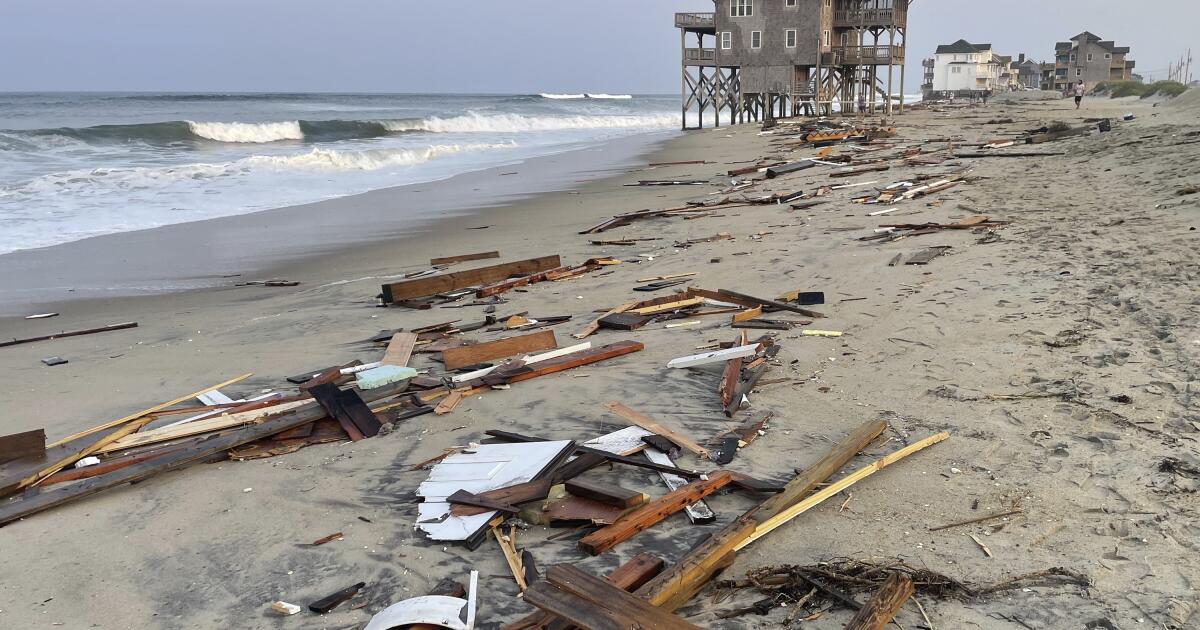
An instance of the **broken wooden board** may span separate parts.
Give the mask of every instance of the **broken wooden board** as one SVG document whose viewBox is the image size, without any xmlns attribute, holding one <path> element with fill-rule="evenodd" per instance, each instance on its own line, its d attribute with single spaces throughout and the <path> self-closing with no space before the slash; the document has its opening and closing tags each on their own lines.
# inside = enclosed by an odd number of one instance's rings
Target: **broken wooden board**
<svg viewBox="0 0 1200 630">
<path fill-rule="evenodd" d="M 704 500 L 699 500 L 684 507 L 685 515 L 692 524 L 703 524 L 715 521 L 716 515 L 708 504 Z M 667 453 L 655 448 L 646 448 L 643 455 L 654 464 L 674 467 L 675 463 Z M 687 485 L 690 481 L 683 477 L 662 470 L 658 471 L 660 478 L 669 490 L 673 491 Z"/>
<path fill-rule="evenodd" d="M 869 602 L 861 607 L 844 629 L 849 630 L 883 630 L 893 619 L 916 589 L 912 579 L 900 572 L 892 572 Z"/>
<path fill-rule="evenodd" d="M 637 304 L 631 302 L 616 307 L 590 323 L 583 329 L 579 332 L 572 335 L 575 339 L 583 339 L 595 333 L 600 328 L 600 320 L 608 316 L 623 313 L 630 308 L 634 307 Z"/>
<path fill-rule="evenodd" d="M 0 341 L 0 347 L 5 347 L 23 344 L 91 334 L 135 328 L 139 325 L 135 322 L 128 322 L 126 323 L 108 325 L 100 327 L 82 330 L 68 331 L 64 331 L 54 334 L 28 338 L 20 339 L 15 338 L 10 340 Z"/>
<path fill-rule="evenodd" d="M 685 299 L 663 303 L 651 306 L 630 309 L 629 312 L 640 315 L 653 315 L 671 312 L 673 311 L 701 306 L 704 302 L 704 298 L 687 298 Z"/>
<path fill-rule="evenodd" d="M 628 331 L 638 330 L 653 320 L 655 316 L 647 315 L 641 315 L 629 313 L 612 313 L 604 316 L 597 320 L 600 328 Z"/>
<path fill-rule="evenodd" d="M 267 458 L 292 453 L 312 445 L 346 441 L 349 436 L 337 421 L 331 418 L 325 418 L 298 428 L 308 431 L 287 431 L 229 450 L 229 458 L 236 461 L 244 461 Z"/>
<path fill-rule="evenodd" d="M 783 175 L 801 171 L 817 166 L 818 163 L 810 159 L 807 159 L 787 164 L 772 166 L 765 169 L 765 174 L 767 179 L 773 179 Z"/>
<path fill-rule="evenodd" d="M 399 332 L 394 334 L 388 345 L 383 358 L 379 361 L 381 365 L 390 365 L 400 367 L 407 367 L 410 358 L 418 339 L 418 335 L 414 333 Z"/>
<path fill-rule="evenodd" d="M 756 297 L 735 292 L 725 289 L 721 289 L 714 293 L 703 289 L 689 288 L 688 293 L 721 301 L 734 303 L 750 307 L 759 306 L 767 307 L 773 310 L 780 310 L 792 312 L 812 318 L 825 318 L 824 314 L 783 302 Z"/>
<path fill-rule="evenodd" d="M 537 519 L 530 521 L 539 524 L 560 524 L 581 523 L 599 526 L 607 526 L 617 521 L 626 510 L 622 508 L 584 497 L 567 495 L 561 498 L 545 502 L 541 507 Z"/>
<path fill-rule="evenodd" d="M 632 341 L 621 341 L 615 343 L 531 364 L 519 366 L 505 366 L 496 370 L 482 379 L 488 385 L 514 383 L 621 356 L 642 350 L 645 345 Z"/>
<path fill-rule="evenodd" d="M 43 458 L 46 452 L 46 438 L 44 428 L 35 430 L 23 432 L 0 437 L 0 464 L 31 457 Z"/>
<path fill-rule="evenodd" d="M 718 471 L 709 475 L 707 480 L 698 480 L 653 501 L 622 517 L 617 523 L 592 533 L 580 540 L 579 546 L 592 555 L 599 555 L 684 508 L 687 505 L 704 498 L 732 482 L 734 477 L 727 471 Z"/>
<path fill-rule="evenodd" d="M 501 358 L 510 357 L 518 354 L 556 348 L 557 342 L 553 330 L 543 330 L 536 332 L 473 345 L 447 349 L 442 352 L 443 363 L 447 369 L 452 370 Z"/>
<path fill-rule="evenodd" d="M 384 305 L 407 299 L 423 297 L 456 290 L 503 281 L 515 275 L 527 275 L 561 267 L 561 261 L 559 255 L 553 255 L 440 275 L 430 276 L 382 285 L 382 291 Z"/>
<path fill-rule="evenodd" d="M 342 390 L 330 382 L 312 387 L 308 391 L 326 412 L 340 423 L 353 442 L 372 437 L 379 433 L 381 423 L 354 389 Z"/>
<path fill-rule="evenodd" d="M 517 507 L 523 504 L 546 499 L 552 487 L 552 481 L 548 479 L 538 479 L 476 494 L 471 493 L 472 498 L 498 505 Z M 452 503 L 450 513 L 455 516 L 470 516 L 496 510 L 496 507 L 484 507 L 477 501 L 460 502 L 456 501 L 450 501 L 448 496 L 447 503 Z"/>
<path fill-rule="evenodd" d="M 705 459 L 709 458 L 709 451 L 688 437 L 664 426 L 645 415 L 617 401 L 612 401 L 603 405 L 607 410 L 642 428 L 664 437 L 684 448 Z"/>
<path fill-rule="evenodd" d="M 952 248 L 949 246 L 939 246 L 925 249 L 911 256 L 904 264 L 909 265 L 923 265 L 927 264 L 936 258 L 945 254 Z"/>
<path fill-rule="evenodd" d="M 627 592 L 635 591 L 661 572 L 665 566 L 665 560 L 647 553 L 641 553 L 615 569 L 604 578 L 607 582 Z M 576 627 L 549 613 L 538 611 L 515 622 L 503 626 L 501 630 L 572 630 Z"/>
<path fill-rule="evenodd" d="M 699 630 L 699 628 L 616 587 L 569 565 L 554 565 L 548 570 L 545 579 L 530 586 L 525 595 L 525 602 L 561 617 L 586 630 L 628 630 L 632 628 L 644 628 L 658 630 Z"/>
<path fill-rule="evenodd" d="M 761 348 L 761 344 L 750 344 L 743 346 L 672 359 L 667 365 L 668 368 L 682 368 L 693 367 L 713 363 L 725 362 L 734 359 L 749 357 L 756 355 Z"/>
<path fill-rule="evenodd" d="M 313 401 L 293 401 L 255 410 L 218 416 L 195 421 L 184 424 L 169 426 L 133 434 L 121 438 L 95 451 L 94 454 L 103 455 L 138 447 L 165 442 L 261 422 L 273 415 L 277 415 L 305 405 L 310 405 Z"/>
<path fill-rule="evenodd" d="M 474 261 L 499 258 L 501 254 L 497 251 L 485 252 L 452 256 L 432 258 L 429 263 L 434 266 L 441 265 L 450 265 L 462 262 Z"/>
<path fill-rule="evenodd" d="M 297 409 L 262 423 L 196 440 L 185 447 L 160 457 L 100 476 L 50 490 L 0 505 L 0 526 L 8 523 L 80 498 L 86 497 L 109 488 L 143 480 L 163 472 L 182 468 L 204 461 L 238 446 L 318 420 L 327 414 L 323 409 L 313 406 Z M 401 387 L 386 386 L 366 393 L 367 401 L 377 401 L 401 393 Z"/>
</svg>

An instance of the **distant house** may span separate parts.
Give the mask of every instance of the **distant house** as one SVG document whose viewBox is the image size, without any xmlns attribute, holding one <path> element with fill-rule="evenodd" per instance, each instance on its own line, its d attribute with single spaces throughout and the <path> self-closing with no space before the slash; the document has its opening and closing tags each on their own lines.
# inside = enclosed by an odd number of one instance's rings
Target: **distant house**
<svg viewBox="0 0 1200 630">
<path fill-rule="evenodd" d="M 968 93 L 989 90 L 998 91 L 1005 88 L 1002 77 L 1005 71 L 1004 64 L 999 56 L 994 53 L 991 44 L 974 44 L 961 39 L 952 44 L 938 46 L 934 57 L 933 80 L 930 92 L 936 93 Z"/>
<path fill-rule="evenodd" d="M 1043 79 L 1042 64 L 1026 58 L 1026 54 L 1020 54 L 1017 61 L 1013 62 L 1013 66 L 1017 79 L 1017 85 L 1021 88 L 1037 89 L 1041 88 Z"/>
<path fill-rule="evenodd" d="M 1130 47 L 1117 47 L 1113 41 L 1105 41 L 1090 32 L 1085 31 L 1065 42 L 1057 42 L 1055 48 L 1055 80 L 1054 89 L 1062 91 L 1082 80 L 1087 90 L 1093 89 L 1101 82 L 1109 81 L 1132 80 L 1132 71 L 1136 63 L 1127 57 L 1130 51 Z"/>
</svg>

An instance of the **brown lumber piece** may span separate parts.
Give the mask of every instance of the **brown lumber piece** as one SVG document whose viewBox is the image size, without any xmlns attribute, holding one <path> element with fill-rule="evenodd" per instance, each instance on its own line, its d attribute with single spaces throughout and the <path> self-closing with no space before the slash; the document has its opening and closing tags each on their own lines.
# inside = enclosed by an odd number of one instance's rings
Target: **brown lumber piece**
<svg viewBox="0 0 1200 630">
<path fill-rule="evenodd" d="M 343 540 L 344 536 L 343 532 L 336 532 L 336 533 L 325 536 L 310 543 L 311 546 L 320 546 L 335 541 Z"/>
<path fill-rule="evenodd" d="M 661 436 L 705 459 L 709 458 L 709 451 L 688 437 L 662 425 L 645 415 L 617 401 L 612 401 L 603 405 L 607 410 L 627 420 L 635 425 Z"/>
<path fill-rule="evenodd" d="M 725 289 L 720 289 L 714 299 L 729 302 L 735 302 L 740 300 L 747 305 L 752 305 L 769 307 L 776 310 L 781 310 L 793 312 L 816 319 L 826 317 L 822 313 L 798 307 L 791 304 L 763 298 L 759 298 Z"/>
<path fill-rule="evenodd" d="M 445 398 L 441 400 L 434 410 L 435 415 L 444 415 L 453 412 L 463 400 L 465 395 L 460 391 L 451 391 Z"/>
<path fill-rule="evenodd" d="M 614 524 L 591 533 L 580 540 L 580 547 L 593 555 L 598 555 L 681 510 L 688 505 L 706 497 L 732 482 L 734 477 L 727 471 L 719 471 L 711 474 L 707 480 L 697 480 L 643 506 L 624 516 Z"/>
<path fill-rule="evenodd" d="M 565 482 L 565 488 L 567 492 L 573 495 L 590 499 L 609 505 L 621 508 L 628 508 L 637 506 L 645 501 L 645 494 L 610 484 L 600 482 L 577 479 L 572 479 Z"/>
<path fill-rule="evenodd" d="M 587 267 L 575 267 L 561 266 L 547 270 L 488 284 L 475 291 L 475 298 L 483 298 L 501 294 L 516 288 L 540 282 L 568 277 L 587 270 Z"/>
<path fill-rule="evenodd" d="M 641 315 L 654 315 L 702 305 L 704 302 L 703 298 L 695 297 L 638 308 L 630 309 L 630 312 Z"/>
<path fill-rule="evenodd" d="M 265 418 L 312 402 L 310 401 L 295 401 L 247 411 L 220 415 L 174 426 L 168 426 L 128 435 L 94 451 L 95 455 L 103 455 L 138 447 L 161 443 L 259 422 Z"/>
<path fill-rule="evenodd" d="M 665 560 L 648 553 L 640 553 L 605 576 L 605 581 L 627 592 L 635 591 L 662 571 L 665 565 Z M 573 626 L 549 613 L 539 611 L 505 626 L 500 630 L 570 630 Z"/>
<path fill-rule="evenodd" d="M 108 325 L 100 327 L 82 330 L 70 331 L 65 331 L 55 334 L 36 337 L 20 339 L 15 338 L 11 340 L 4 341 L 0 341 L 0 347 L 6 347 L 29 343 L 83 335 L 134 328 L 139 325 L 135 322 L 129 322 L 125 323 Z"/>
<path fill-rule="evenodd" d="M 430 265 L 449 265 L 464 262 L 498 258 L 500 257 L 499 251 L 492 251 L 490 252 L 485 252 L 434 258 L 430 260 Z"/>
<path fill-rule="evenodd" d="M 323 614 L 328 613 L 350 599 L 366 586 L 366 582 L 360 582 L 348 587 L 340 590 L 326 597 L 309 604 L 309 610 L 314 613 Z"/>
<path fill-rule="evenodd" d="M 644 349 L 644 344 L 632 341 L 621 341 L 615 343 L 574 353 L 528 365 L 499 368 L 483 378 L 484 382 L 489 384 L 514 383 L 581 366 L 617 357 Z"/>
<path fill-rule="evenodd" d="M 446 368 L 452 370 L 489 361 L 495 359 L 513 356 L 518 354 L 557 348 L 557 342 L 553 330 L 545 330 L 468 346 L 447 349 L 442 352 L 443 362 Z"/>
<path fill-rule="evenodd" d="M 407 299 L 423 297 L 456 290 L 503 281 L 514 275 L 528 275 L 561 267 L 561 261 L 559 255 L 553 255 L 440 275 L 430 276 L 382 285 L 383 302 L 388 304 Z"/>
<path fill-rule="evenodd" d="M 741 378 L 737 383 L 733 393 L 731 401 L 725 406 L 724 412 L 726 416 L 731 418 L 740 410 L 745 398 L 752 390 L 767 370 L 768 366 L 760 360 L 756 360 L 752 369 L 745 370 Z"/>
<path fill-rule="evenodd" d="M 524 571 L 521 565 L 520 558 L 516 550 L 515 545 L 511 538 L 502 533 L 498 525 L 491 528 L 492 533 L 500 547 L 511 572 L 517 584 L 519 589 L 522 593 L 526 591 L 528 586 L 525 580 Z"/>
<path fill-rule="evenodd" d="M 886 164 L 878 164 L 876 165 L 867 165 L 859 166 L 833 172 L 829 176 L 836 178 L 848 177 L 863 173 L 879 171 L 885 171 L 890 169 L 890 165 Z"/>
<path fill-rule="evenodd" d="M 472 508 L 478 508 L 480 511 L 473 513 L 484 513 L 490 511 L 498 511 L 505 512 L 509 514 L 515 514 L 519 512 L 517 508 L 509 504 L 490 500 L 485 497 L 463 490 L 458 490 L 446 498 L 446 502 L 455 505 L 464 506 Z"/>
<path fill-rule="evenodd" d="M 401 367 L 406 367 L 410 359 L 418 338 L 417 334 L 413 333 L 398 332 L 394 334 L 388 345 L 384 355 L 380 362 L 383 365 L 389 365 Z"/>
<path fill-rule="evenodd" d="M 763 307 L 760 305 L 753 308 L 734 314 L 731 321 L 734 323 L 744 322 L 760 316 L 763 314 Z"/>
<path fill-rule="evenodd" d="M 35 495 L 0 505 L 0 526 L 45 510 L 117 486 L 142 480 L 167 471 L 183 468 L 201 462 L 235 447 L 321 419 L 327 414 L 321 407 L 315 405 L 301 408 L 259 424 L 197 440 L 185 447 L 157 458 L 75 484 L 41 492 Z M 363 392 L 369 403 L 402 393 L 406 383 L 398 383 Z"/>
<path fill-rule="evenodd" d="M 549 568 L 545 580 L 535 585 L 542 590 L 556 590 L 571 599 L 582 600 L 585 605 L 572 609 L 544 607 L 537 602 L 554 602 L 560 599 L 534 597 L 531 601 L 527 593 L 526 600 L 532 604 L 563 616 L 586 630 L 628 630 L 632 628 L 644 628 L 658 630 L 699 630 L 699 628 L 616 587 L 573 566 L 560 564 Z M 598 623 L 592 620 L 593 614 L 603 612 L 608 614 L 601 615 Z"/>
<path fill-rule="evenodd" d="M 328 414 L 339 422 L 352 441 L 357 441 L 377 435 L 382 424 L 375 415 L 367 406 L 356 391 L 351 389 L 342 390 L 332 383 L 327 383 L 308 389 L 310 393 Z"/>
<path fill-rule="evenodd" d="M 853 457 L 881 434 L 887 427 L 886 421 L 876 420 L 861 425 L 801 474 L 789 481 L 784 490 L 748 511 L 741 517 L 690 551 L 672 567 L 638 590 L 637 595 L 668 610 L 675 610 L 687 602 L 722 568 L 733 561 L 736 546 L 753 534 L 758 524 L 808 496 L 822 483 L 848 463 Z"/>
<path fill-rule="evenodd" d="M 616 307 L 590 323 L 577 333 L 571 335 L 577 339 L 583 339 L 595 333 L 600 327 L 600 320 L 612 315 L 623 313 L 629 309 L 636 305 L 636 303 L 630 302 Z"/>
<path fill-rule="evenodd" d="M 126 423 L 174 406 L 201 395 L 242 381 L 252 376 L 252 373 L 247 373 L 237 377 L 177 398 L 150 408 L 106 423 L 61 439 L 47 445 L 47 448 L 53 448 L 89 435 L 123 425 Z"/>
<path fill-rule="evenodd" d="M 892 620 L 904 604 L 912 595 L 915 589 L 913 581 L 901 572 L 892 572 L 871 599 L 862 607 L 845 627 L 846 630 L 883 630 Z"/>
<path fill-rule="evenodd" d="M 936 258 L 948 252 L 952 248 L 948 246 L 940 246 L 925 249 L 915 254 L 907 260 L 904 264 L 909 265 L 923 265 L 927 264 Z"/>
<path fill-rule="evenodd" d="M 46 452 L 46 438 L 44 428 L 0 437 L 0 464 L 28 457 L 43 457 Z"/>
<path fill-rule="evenodd" d="M 124 456 L 107 459 L 98 464 L 81 468 L 72 468 L 60 471 L 45 479 L 39 486 L 43 488 L 60 483 L 91 478 L 143 462 L 151 460 L 184 447 L 186 443 L 172 447 L 141 453 L 134 453 Z"/>
<path fill-rule="evenodd" d="M 629 313 L 616 313 L 603 316 L 598 322 L 601 328 L 627 331 L 631 331 L 639 329 L 651 322 L 655 317 L 651 315 L 640 315 Z"/>
</svg>

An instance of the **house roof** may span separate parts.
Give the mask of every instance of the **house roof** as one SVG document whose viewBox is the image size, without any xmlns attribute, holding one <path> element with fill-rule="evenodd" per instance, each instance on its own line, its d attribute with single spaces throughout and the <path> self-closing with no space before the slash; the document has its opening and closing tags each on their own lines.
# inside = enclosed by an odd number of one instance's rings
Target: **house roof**
<svg viewBox="0 0 1200 630">
<path fill-rule="evenodd" d="M 974 53 L 987 51 L 992 49 L 991 44 L 973 44 L 968 42 L 963 38 L 954 43 L 947 45 L 939 45 L 936 50 L 936 54 L 961 53 Z"/>
<path fill-rule="evenodd" d="M 1093 41 L 1097 42 L 1102 41 L 1100 37 L 1087 31 L 1085 31 L 1070 39 L 1075 42 L 1084 41 Z"/>
</svg>

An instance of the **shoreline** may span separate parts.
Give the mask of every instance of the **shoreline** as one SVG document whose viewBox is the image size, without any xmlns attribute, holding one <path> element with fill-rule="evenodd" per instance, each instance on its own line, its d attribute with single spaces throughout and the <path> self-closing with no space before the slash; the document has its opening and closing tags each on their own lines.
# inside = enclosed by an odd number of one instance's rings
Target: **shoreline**
<svg viewBox="0 0 1200 630">
<path fill-rule="evenodd" d="M 5 319 L 15 320 L 33 312 L 60 311 L 81 300 L 107 300 L 226 288 L 239 282 L 277 277 L 282 273 L 302 273 L 325 257 L 391 240 L 406 241 L 442 231 L 441 224 L 506 208 L 533 196 L 565 190 L 637 165 L 636 159 L 654 152 L 661 144 L 678 135 L 679 131 L 652 131 L 581 146 L 569 146 L 560 151 L 458 174 L 439 180 L 394 186 L 320 201 L 132 231 L 96 236 L 48 247 L 17 251 L 0 256 L 0 337 Z M 383 209 L 402 206 L 399 217 Z"/>
</svg>

